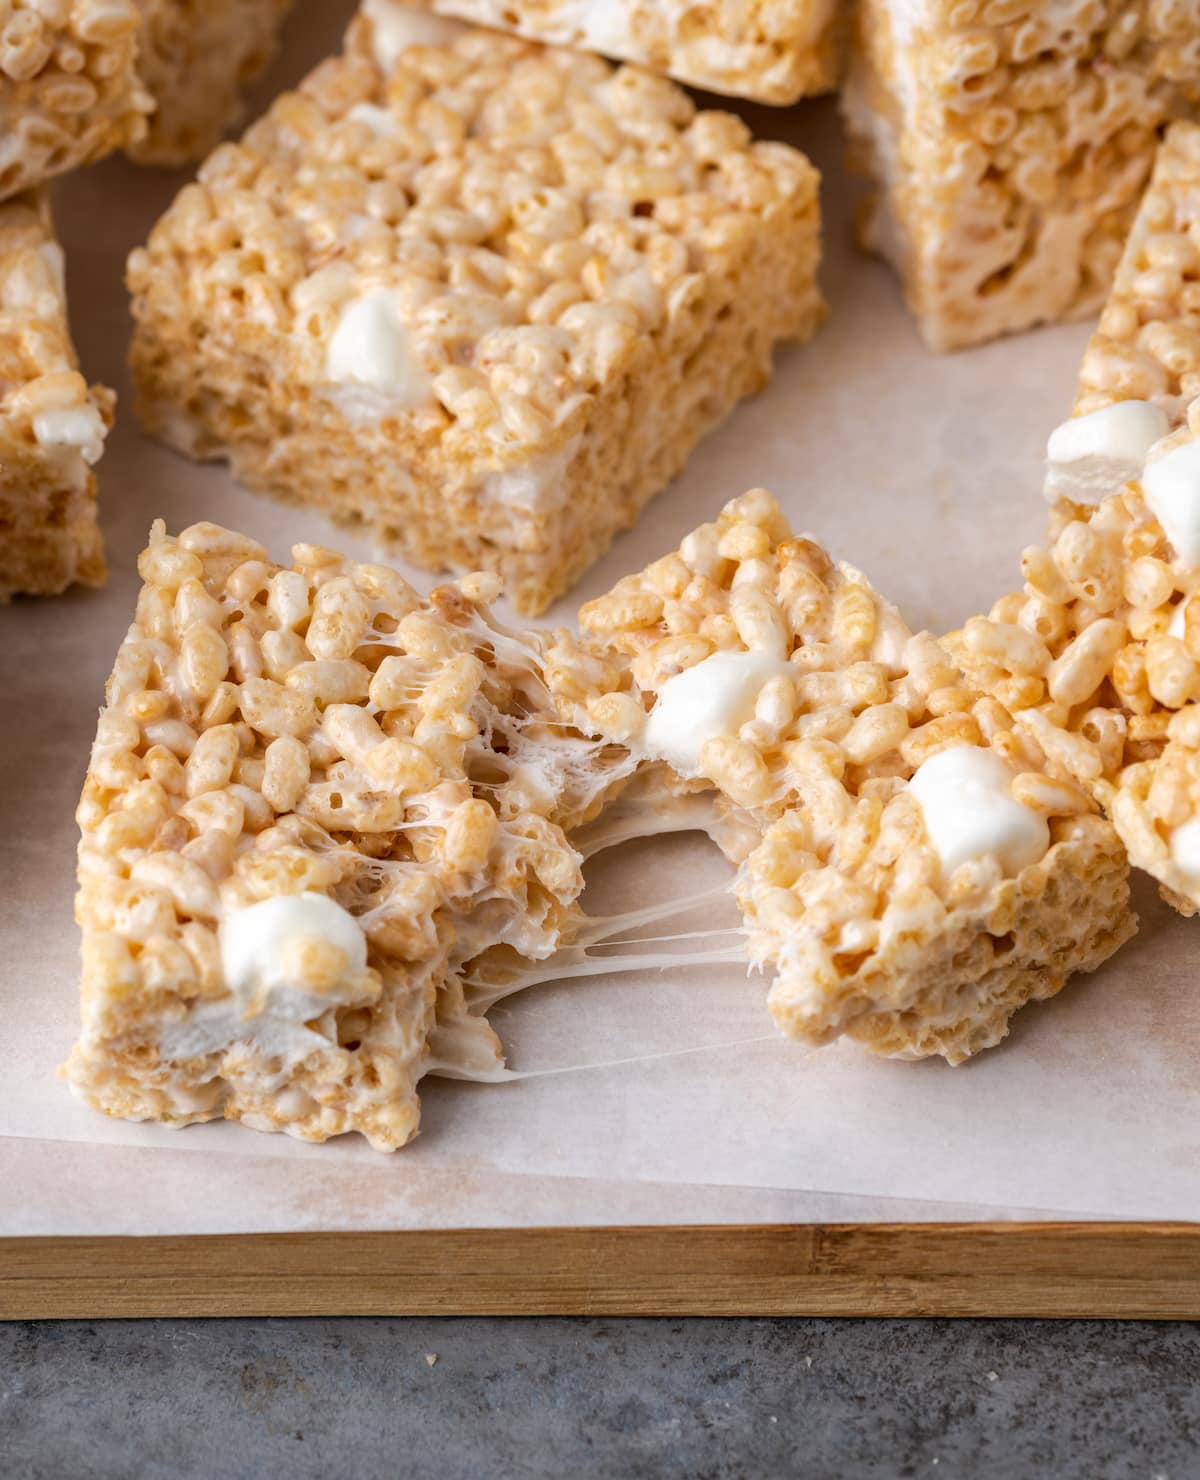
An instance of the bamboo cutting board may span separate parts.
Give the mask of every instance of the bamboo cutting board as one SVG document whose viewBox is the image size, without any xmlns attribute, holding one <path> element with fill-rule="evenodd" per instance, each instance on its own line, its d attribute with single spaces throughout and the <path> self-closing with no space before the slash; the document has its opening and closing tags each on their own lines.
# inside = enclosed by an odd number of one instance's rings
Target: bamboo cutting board
<svg viewBox="0 0 1200 1480">
<path fill-rule="evenodd" d="M 750 1315 L 1200 1318 L 1200 1225 L 1183 1223 L 1065 1223 L 869 1224 L 379 1232 L 156 1238 L 14 1238 L 0 1240 L 0 1319 L 323 1315 Z"/>
</svg>

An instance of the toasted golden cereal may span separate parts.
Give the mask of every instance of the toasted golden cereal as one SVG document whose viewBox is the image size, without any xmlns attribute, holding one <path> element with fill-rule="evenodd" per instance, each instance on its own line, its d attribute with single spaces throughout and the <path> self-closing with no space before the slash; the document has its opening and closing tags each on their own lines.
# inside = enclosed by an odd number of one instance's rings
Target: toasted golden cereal
<svg viewBox="0 0 1200 1480">
<path fill-rule="evenodd" d="M 430 1069 L 467 1074 L 496 1069 L 501 1051 L 487 1023 L 465 1004 L 459 974 L 491 948 L 535 960 L 553 951 L 581 888 L 580 859 L 555 820 L 583 821 L 628 760 L 622 753 L 605 772 L 605 746 L 563 732 L 544 681 L 539 639 L 506 633 L 458 586 L 439 587 L 425 601 L 393 571 L 302 544 L 282 569 L 252 539 L 203 523 L 171 539 L 157 523 L 139 565 L 144 584 L 111 677 L 78 813 L 81 832 L 77 917 L 83 932 L 82 1033 L 65 1072 L 84 1101 L 113 1116 L 179 1125 L 222 1117 L 314 1141 L 355 1130 L 381 1150 L 402 1146 L 418 1129 L 417 1081 Z M 557 645 L 561 681 L 571 660 L 565 638 Z"/>
<path fill-rule="evenodd" d="M 63 254 L 55 238 L 47 199 L 36 191 L 0 203 L 0 601 L 17 592 L 53 594 L 76 582 L 99 586 L 105 578 L 103 547 L 96 516 L 96 480 L 91 468 L 101 455 L 114 404 L 112 391 L 88 386 L 80 372 L 68 328 L 63 273 Z"/>
<path fill-rule="evenodd" d="M 499 0 L 415 0 L 416 4 L 435 13 L 517 33 L 535 41 L 567 46 L 633 62 L 711 92 L 773 104 L 790 104 L 805 96 L 828 92 L 836 87 L 841 71 L 846 9 L 838 0 L 721 0 L 700 7 L 672 0 L 520 0 L 505 5 Z M 365 0 L 364 9 L 402 34 L 408 27 L 407 8 L 396 0 Z"/>
<path fill-rule="evenodd" d="M 141 139 L 153 104 L 135 69 L 142 10 L 140 0 L 0 0 L 0 200 Z"/>
<path fill-rule="evenodd" d="M 1099 309 L 1114 272 L 1165 122 L 1194 111 L 1200 98 L 1200 17 L 1194 5 L 1128 4 L 1123 0 L 987 3 L 983 0 L 864 0 L 858 9 L 843 104 L 855 147 L 877 190 L 863 219 L 863 244 L 889 258 L 903 277 L 908 302 L 930 347 L 948 351 L 1044 322 L 1087 316 Z"/>
<path fill-rule="evenodd" d="M 137 68 L 139 78 L 155 101 L 146 137 L 132 143 L 127 151 L 140 162 L 158 165 L 179 165 L 203 158 L 242 117 L 244 89 L 263 72 L 275 53 L 283 22 L 294 0 L 139 0 L 143 15 L 140 29 Z"/>
<path fill-rule="evenodd" d="M 1158 878 L 1171 902 L 1189 915 L 1200 908 L 1200 851 L 1194 819 L 1200 804 L 1200 406 L 1193 400 L 1180 426 L 1146 445 L 1150 432 L 1167 430 L 1168 417 L 1155 401 L 1121 400 L 1067 422 L 1051 437 L 1050 491 L 1068 489 L 1053 511 L 1051 546 L 1024 552 L 1025 589 L 945 639 L 974 686 L 998 696 L 1020 670 L 1025 689 L 1013 722 L 1018 733 L 1042 748 L 1053 772 L 1082 785 L 1110 816 L 1134 864 Z M 1118 489 L 1093 503 L 1082 471 L 1089 466 L 1106 474 L 1095 479 L 1095 493 Z"/>
<path fill-rule="evenodd" d="M 774 499 L 758 489 L 728 504 L 716 522 L 693 531 L 675 552 L 581 609 L 582 645 L 619 670 L 616 707 L 603 695 L 564 707 L 577 723 L 599 729 L 616 713 L 620 737 L 643 766 L 642 787 L 656 766 L 667 788 L 715 791 L 720 823 L 714 834 L 739 866 L 737 888 L 753 963 L 774 969 L 768 1004 L 785 1033 L 815 1045 L 845 1033 L 879 1054 L 914 1058 L 939 1053 L 954 1064 L 1001 1040 L 1017 1007 L 1055 994 L 1073 973 L 1095 969 L 1133 933 L 1125 854 L 1116 834 L 1080 786 L 1050 777 L 1051 759 L 1000 703 L 981 694 L 932 635 L 911 633 L 856 569 L 835 563 L 814 541 L 791 534 Z"/>
<path fill-rule="evenodd" d="M 248 485 L 328 510 L 428 568 L 497 571 L 519 609 L 536 613 L 570 585 L 682 465 L 699 437 L 768 378 L 773 344 L 812 333 L 825 311 L 815 280 L 818 251 L 817 174 L 798 152 L 777 143 L 755 143 L 743 123 L 726 113 L 698 112 L 679 87 L 633 68 L 472 30 L 441 46 L 402 48 L 393 58 L 369 15 L 353 22 L 344 55 L 322 65 L 237 144 L 219 148 L 129 261 L 137 325 L 132 356 L 142 418 L 152 433 L 196 457 L 227 457 Z"/>
</svg>

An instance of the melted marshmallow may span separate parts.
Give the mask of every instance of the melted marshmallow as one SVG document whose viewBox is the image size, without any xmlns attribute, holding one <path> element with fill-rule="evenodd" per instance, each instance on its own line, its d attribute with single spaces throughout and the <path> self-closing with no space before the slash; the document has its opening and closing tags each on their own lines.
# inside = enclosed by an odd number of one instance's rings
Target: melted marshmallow
<svg viewBox="0 0 1200 1480">
<path fill-rule="evenodd" d="M 533 458 L 518 466 L 488 474 L 481 485 L 484 496 L 509 507 L 538 512 L 545 512 L 561 507 L 567 497 L 566 472 L 578 449 L 579 441 L 577 436 L 559 449 Z"/>
<path fill-rule="evenodd" d="M 666 761 L 684 775 L 694 774 L 698 769 L 700 752 L 706 740 L 736 735 L 742 724 L 753 718 L 759 692 L 772 677 L 792 675 L 793 669 L 775 650 L 719 651 L 668 680 L 659 691 L 657 701 L 650 713 L 643 734 L 643 747 L 652 756 Z"/>
<path fill-rule="evenodd" d="M 373 24 L 373 47 L 378 64 L 384 72 L 390 72 L 403 51 L 412 46 L 435 46 L 447 44 L 468 28 L 461 22 L 425 11 L 413 10 L 393 0 L 364 0 L 362 12 Z"/>
<path fill-rule="evenodd" d="M 1052 432 L 1047 445 L 1046 497 L 1052 501 L 1062 497 L 1078 504 L 1095 505 L 1141 474 L 1149 448 L 1169 431 L 1168 419 L 1162 409 L 1146 401 L 1123 401 L 1065 422 Z"/>
<path fill-rule="evenodd" d="M 33 431 L 38 444 L 44 448 L 63 448 L 78 451 L 89 465 L 96 463 L 102 455 L 106 430 L 102 416 L 94 405 L 86 404 L 76 407 L 47 409 L 36 413 L 33 419 Z"/>
<path fill-rule="evenodd" d="M 1200 443 L 1192 442 L 1179 446 L 1147 465 L 1142 476 L 1142 485 L 1147 504 L 1158 520 L 1180 559 L 1189 564 L 1200 564 Z"/>
<path fill-rule="evenodd" d="M 921 809 L 926 831 L 947 878 L 963 863 L 993 857 L 999 862 L 1005 874 L 1014 874 L 1043 857 L 1051 841 L 1046 819 L 1014 799 L 1011 794 L 1013 772 L 996 754 L 978 747 L 963 745 L 944 750 L 926 760 L 913 776 L 909 786 Z"/>
<path fill-rule="evenodd" d="M 394 407 L 412 407 L 427 401 L 430 390 L 429 379 L 414 353 L 393 294 L 383 289 L 374 289 L 345 304 L 327 352 L 326 375 L 334 385 L 369 395 Z"/>
<path fill-rule="evenodd" d="M 304 1025 L 333 1006 L 362 997 L 367 963 L 367 943 L 361 927 L 345 909 L 324 895 L 308 892 L 297 895 L 272 898 L 228 914 L 220 923 L 218 938 L 222 969 L 229 996 L 195 1003 L 187 1019 L 164 1029 L 159 1050 L 165 1059 L 184 1059 L 213 1052 L 240 1040 L 251 1040 L 266 1053 L 295 1058 L 329 1043 Z M 336 980 L 323 990 L 297 985 L 297 955 L 315 946 L 333 948 L 343 961 Z"/>
<path fill-rule="evenodd" d="M 1171 859 L 1177 868 L 1192 882 L 1200 884 L 1200 818 L 1194 818 L 1172 830 L 1169 836 L 1168 846 Z"/>
<path fill-rule="evenodd" d="M 397 137 L 399 130 L 396 117 L 385 107 L 364 102 L 356 104 L 348 111 L 347 118 L 352 121 L 363 123 L 377 135 Z"/>
</svg>

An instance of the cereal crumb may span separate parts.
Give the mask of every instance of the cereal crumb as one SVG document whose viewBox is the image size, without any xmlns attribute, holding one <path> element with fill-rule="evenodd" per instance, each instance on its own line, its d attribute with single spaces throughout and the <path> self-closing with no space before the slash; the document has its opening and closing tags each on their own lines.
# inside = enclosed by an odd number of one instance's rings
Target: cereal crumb
<svg viewBox="0 0 1200 1480">
<path fill-rule="evenodd" d="M 438 1354 L 431 1352 L 424 1353 L 424 1358 L 428 1366 L 432 1368 L 438 1362 Z"/>
</svg>

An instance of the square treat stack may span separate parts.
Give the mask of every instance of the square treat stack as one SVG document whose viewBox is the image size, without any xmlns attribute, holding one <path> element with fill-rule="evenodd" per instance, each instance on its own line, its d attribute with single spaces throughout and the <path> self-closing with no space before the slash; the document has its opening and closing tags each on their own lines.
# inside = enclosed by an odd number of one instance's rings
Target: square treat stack
<svg viewBox="0 0 1200 1480">
<path fill-rule="evenodd" d="M 67 322 L 62 252 L 55 239 L 46 198 L 35 191 L 0 203 L 0 601 L 17 592 L 53 594 L 76 582 L 98 586 L 106 577 L 102 543 L 96 517 L 96 486 L 92 466 L 101 455 L 114 404 L 112 392 L 88 385 L 80 373 Z"/>
<path fill-rule="evenodd" d="M 142 10 L 138 0 L 0 0 L 0 199 L 96 159 L 142 137 L 153 101 L 137 77 L 136 59 Z"/>
<path fill-rule="evenodd" d="M 787 1034 L 815 1045 L 845 1033 L 878 1054 L 910 1058 L 939 1053 L 954 1064 L 1002 1039 L 1019 1006 L 1055 994 L 1073 972 L 1095 969 L 1133 933 L 1124 849 L 1079 784 L 1050 779 L 1038 737 L 1019 734 L 1007 708 L 969 685 L 944 648 L 929 634 L 912 635 L 856 569 L 835 565 L 811 539 L 792 537 L 775 502 L 760 489 L 736 500 L 669 554 L 580 612 L 584 644 L 620 672 L 620 681 L 573 710 L 577 721 L 622 742 L 647 766 L 659 765 L 668 793 L 682 783 L 716 792 L 721 844 L 740 864 L 738 887 L 753 962 L 776 971 L 767 1001 Z"/>
<path fill-rule="evenodd" d="M 466 1012 L 458 970 L 492 946 L 531 959 L 550 954 L 581 886 L 580 859 L 550 816 L 585 817 L 606 778 L 555 721 L 536 646 L 492 625 L 479 599 L 495 594 L 494 577 L 474 576 L 422 599 L 393 571 L 297 545 L 290 569 L 271 565 L 257 543 L 208 523 L 169 538 L 158 524 L 139 566 L 144 581 L 134 621 L 116 659 L 80 805 L 78 920 L 83 930 L 82 1032 L 66 1073 L 83 1100 L 113 1116 L 179 1125 L 222 1117 L 312 1140 L 357 1130 L 380 1150 L 402 1146 L 418 1128 L 417 1081 L 435 1064 L 428 1042 L 437 1028 L 441 1069 L 464 1074 L 495 1069 L 500 1051 L 486 1023 Z M 560 682 L 573 661 L 559 650 Z"/>
<path fill-rule="evenodd" d="M 144 13 L 139 39 L 137 72 L 156 103 L 147 134 L 128 151 L 138 161 L 158 165 L 178 165 L 203 158 L 238 121 L 243 109 L 243 90 L 263 72 L 275 53 L 282 25 L 293 0 L 140 0 Z"/>
<path fill-rule="evenodd" d="M 218 149 L 130 261 L 137 327 L 132 356 L 141 413 L 148 429 L 194 457 L 228 457 L 247 484 L 366 526 L 382 542 L 428 568 L 497 570 L 519 610 L 536 613 L 567 588 L 681 467 L 699 438 L 768 379 L 774 343 L 812 333 L 825 311 L 815 278 L 819 249 L 817 174 L 800 154 L 780 144 L 753 142 L 743 124 L 727 114 L 697 111 L 677 86 L 632 68 L 474 30 L 441 47 L 392 48 L 367 15 L 353 22 L 345 55 L 322 66 L 235 145 Z"/>
<path fill-rule="evenodd" d="M 1115 0 L 1061 4 L 1033 0 L 863 0 L 858 12 L 844 104 L 848 125 L 877 190 L 864 222 L 865 244 L 889 257 L 903 277 L 908 302 L 930 347 L 949 351 L 1042 322 L 1088 315 L 1099 308 L 1115 268 L 1165 120 L 1193 109 L 1200 98 L 1200 29 L 1188 8 L 1154 5 L 1132 7 Z"/>
<path fill-rule="evenodd" d="M 670 0 L 517 0 L 412 0 L 430 11 L 513 32 L 537 41 L 573 47 L 633 62 L 710 92 L 778 105 L 792 104 L 802 97 L 831 91 L 839 80 L 846 6 L 838 0 L 720 0 L 697 7 Z M 365 0 L 365 10 L 379 16 L 403 9 L 392 0 Z"/>
</svg>

